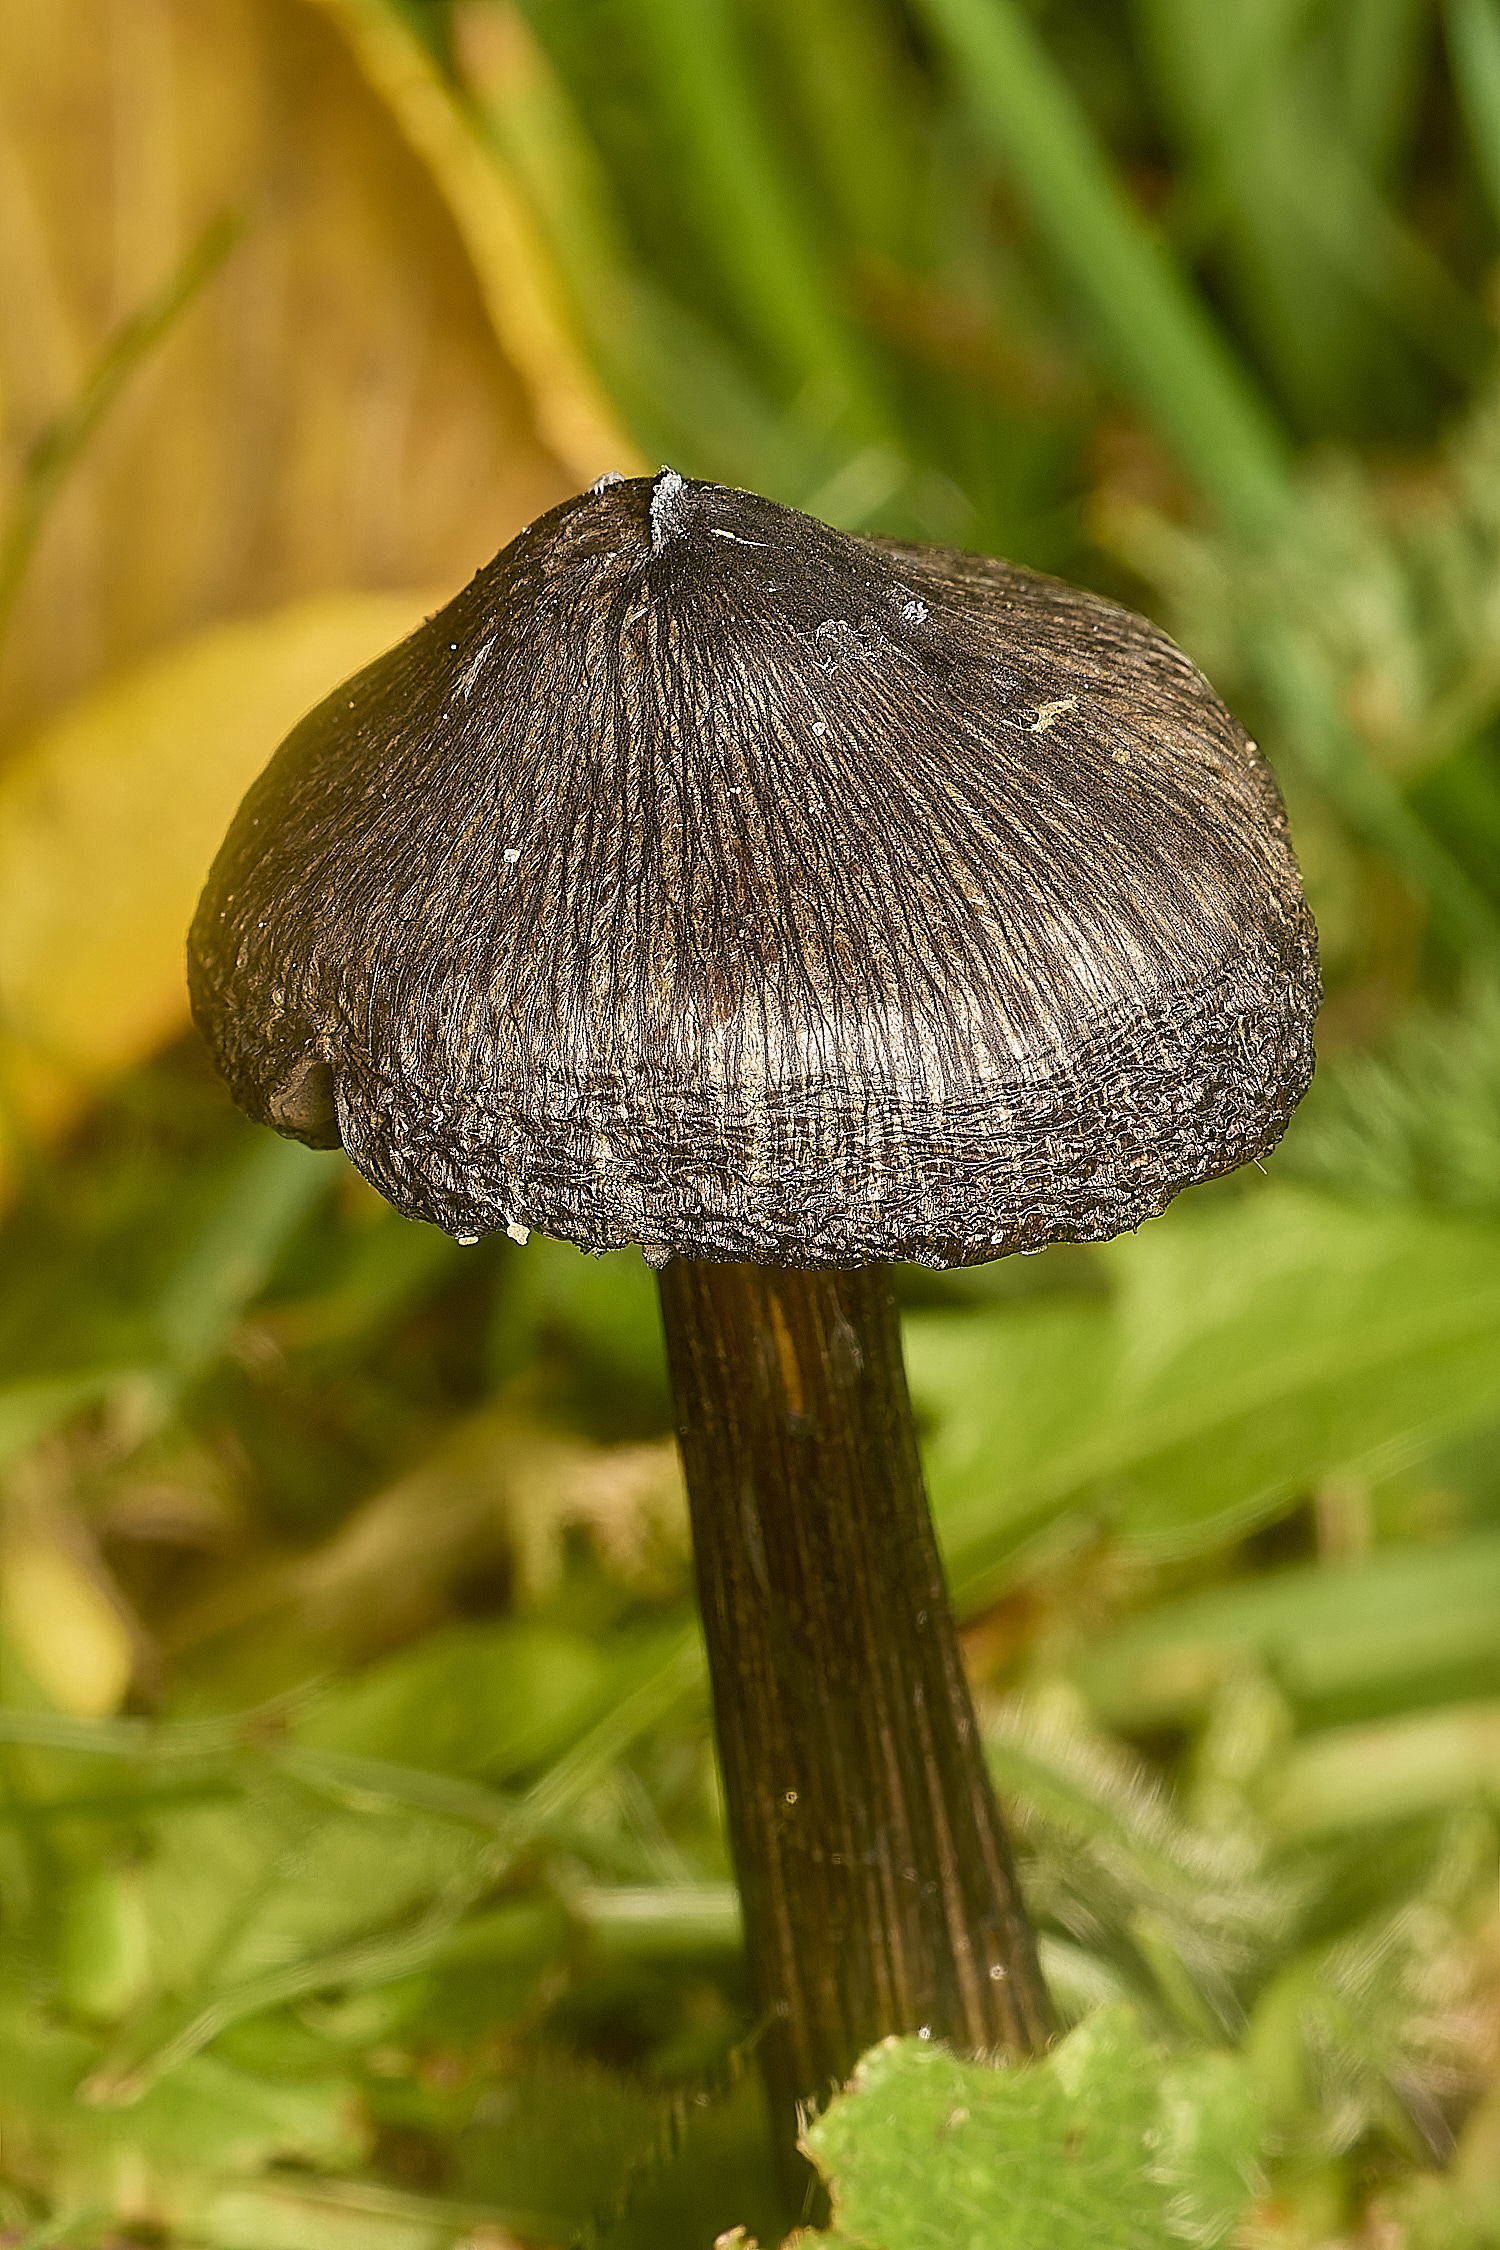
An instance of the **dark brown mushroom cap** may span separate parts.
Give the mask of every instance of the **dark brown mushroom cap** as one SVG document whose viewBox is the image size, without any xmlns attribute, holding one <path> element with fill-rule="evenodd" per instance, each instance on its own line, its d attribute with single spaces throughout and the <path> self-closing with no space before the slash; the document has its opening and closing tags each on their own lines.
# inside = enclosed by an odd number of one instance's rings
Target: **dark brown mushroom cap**
<svg viewBox="0 0 1500 2250">
<path fill-rule="evenodd" d="M 1308 1082 L 1319 989 L 1313 932 L 1270 771 L 1194 667 L 1153 627 L 1108 602 L 996 560 L 840 534 L 763 498 L 663 476 L 605 483 L 531 525 L 437 617 L 325 701 L 296 729 L 245 800 L 210 875 L 189 944 L 195 1014 L 238 1100 L 254 1115 L 320 1145 L 336 1140 L 398 1208 L 464 1236 L 526 1226 L 582 1244 L 794 1264 L 916 1258 L 945 1265 L 1113 1233 L 1156 1213 L 1178 1189 L 1270 1149 Z"/>
</svg>

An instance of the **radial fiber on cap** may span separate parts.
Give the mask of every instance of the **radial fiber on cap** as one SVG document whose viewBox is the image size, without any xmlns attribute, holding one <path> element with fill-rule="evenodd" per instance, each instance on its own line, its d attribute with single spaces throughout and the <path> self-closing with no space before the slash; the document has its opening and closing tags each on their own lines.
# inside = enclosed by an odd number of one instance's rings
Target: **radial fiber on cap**
<svg viewBox="0 0 1500 2250">
<path fill-rule="evenodd" d="M 603 484 L 530 526 L 438 616 L 309 715 L 249 794 L 214 867 L 192 934 L 194 1010 L 238 1099 L 254 1114 L 315 1142 L 335 1139 L 397 1207 L 463 1235 L 526 1225 L 597 1250 L 619 1244 L 791 1264 L 913 1257 L 946 1264 L 1118 1231 L 1158 1211 L 1177 1189 L 1269 1149 L 1307 1083 L 1318 986 L 1313 934 L 1270 772 L 1192 665 L 1152 627 L 1113 605 L 998 561 L 844 535 L 768 501 L 664 475 Z"/>
</svg>

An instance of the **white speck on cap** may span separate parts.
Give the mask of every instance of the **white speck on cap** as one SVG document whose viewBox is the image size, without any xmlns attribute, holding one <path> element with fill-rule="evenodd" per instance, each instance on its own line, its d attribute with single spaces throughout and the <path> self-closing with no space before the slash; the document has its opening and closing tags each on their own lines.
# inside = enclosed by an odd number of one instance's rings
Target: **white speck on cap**
<svg viewBox="0 0 1500 2250">
<path fill-rule="evenodd" d="M 653 553 L 663 552 L 669 538 L 683 527 L 674 518 L 679 498 L 686 486 L 680 474 L 665 465 L 655 481 L 650 506 Z"/>
</svg>

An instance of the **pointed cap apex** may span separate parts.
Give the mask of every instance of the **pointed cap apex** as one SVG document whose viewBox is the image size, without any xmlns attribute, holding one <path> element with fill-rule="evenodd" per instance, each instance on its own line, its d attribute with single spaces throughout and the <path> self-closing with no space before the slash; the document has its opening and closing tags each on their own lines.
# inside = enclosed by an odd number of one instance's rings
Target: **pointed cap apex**
<svg viewBox="0 0 1500 2250">
<path fill-rule="evenodd" d="M 687 486 L 683 476 L 669 467 L 663 466 L 654 483 L 650 506 L 650 514 L 653 552 L 660 555 L 671 537 L 683 535 L 687 528 L 689 512 L 686 502 Z"/>
</svg>

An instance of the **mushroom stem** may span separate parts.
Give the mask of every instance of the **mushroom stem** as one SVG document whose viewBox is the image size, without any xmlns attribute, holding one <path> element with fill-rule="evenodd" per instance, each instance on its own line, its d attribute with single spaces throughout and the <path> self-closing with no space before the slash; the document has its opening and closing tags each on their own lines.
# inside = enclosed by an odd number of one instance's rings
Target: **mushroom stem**
<svg viewBox="0 0 1500 2250">
<path fill-rule="evenodd" d="M 732 1845 L 740 1884 L 755 2005 L 768 2021 L 761 2052 L 779 2133 L 790 2142 L 797 2103 L 823 2102 L 865 2049 L 887 2034 L 927 2032 L 961 2050 L 1039 2051 L 1055 2024 L 986 1767 L 923 1487 L 888 1270 L 779 1270 L 677 1257 L 659 1276 L 669 1359 L 686 1473 Z"/>
</svg>

